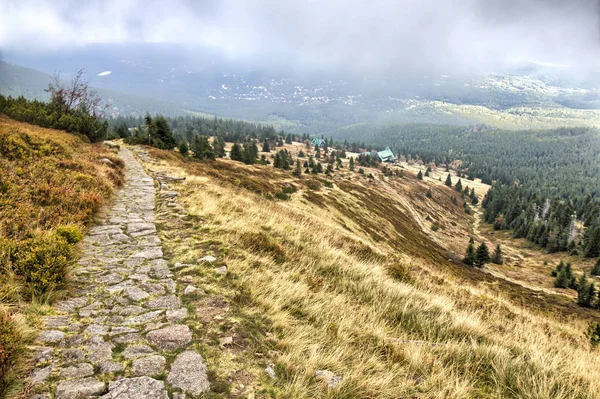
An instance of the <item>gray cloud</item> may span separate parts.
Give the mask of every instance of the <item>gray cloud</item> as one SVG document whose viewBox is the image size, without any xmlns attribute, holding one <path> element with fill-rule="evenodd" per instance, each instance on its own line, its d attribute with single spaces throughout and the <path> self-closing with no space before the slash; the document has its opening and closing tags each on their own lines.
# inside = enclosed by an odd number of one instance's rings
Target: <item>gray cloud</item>
<svg viewBox="0 0 600 399">
<path fill-rule="evenodd" d="M 340 71 L 428 71 L 453 73 L 498 70 L 522 60 L 581 68 L 600 69 L 600 8 L 598 0 L 453 0 L 215 0 L 193 1 L 177 0 L 161 1 L 123 0 L 84 1 L 0 0 L 0 48 L 48 51 L 93 43 L 153 42 L 181 43 L 191 50 L 197 46 L 214 48 L 234 59 L 251 59 L 256 62 L 275 63 L 303 69 L 307 67 Z"/>
</svg>

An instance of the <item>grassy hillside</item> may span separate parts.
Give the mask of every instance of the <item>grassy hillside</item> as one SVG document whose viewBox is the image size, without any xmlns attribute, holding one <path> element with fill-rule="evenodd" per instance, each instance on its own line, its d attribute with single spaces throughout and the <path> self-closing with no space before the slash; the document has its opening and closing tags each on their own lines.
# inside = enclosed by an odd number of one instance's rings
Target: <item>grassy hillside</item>
<svg viewBox="0 0 600 399">
<path fill-rule="evenodd" d="M 6 387 L 18 389 L 23 368 L 25 346 L 35 335 L 40 316 L 51 310 L 46 306 L 61 296 L 68 286 L 71 266 L 77 255 L 76 243 L 82 238 L 85 227 L 122 180 L 122 161 L 100 144 L 92 145 L 79 136 L 17 122 L 0 114 L 0 276 L 0 385 L 0 397 Z"/>
<path fill-rule="evenodd" d="M 473 228 L 473 218 L 450 200 L 455 193 L 434 179 L 418 180 L 407 170 L 404 177 L 385 177 L 379 170 L 366 168 L 364 175 L 342 169 L 329 180 L 305 174 L 300 179 L 269 166 L 248 166 L 226 160 L 202 163 L 184 160 L 177 153 L 152 150 L 151 155 L 161 161 L 145 166 L 188 179 L 176 186 L 180 202 L 190 214 L 184 220 L 174 217 L 162 223 L 160 234 L 171 262 L 182 262 L 187 281 L 222 299 L 208 303 L 202 296 L 188 297 L 186 305 L 198 311 L 196 332 L 202 337 L 203 355 L 211 366 L 214 380 L 223 382 L 213 389 L 214 397 L 367 398 L 526 398 L 595 398 L 600 394 L 598 355 L 586 335 L 589 321 L 600 319 L 596 311 L 579 308 L 570 297 L 531 289 L 461 263 L 460 259 Z M 218 259 L 212 266 L 227 266 L 226 275 L 215 274 L 211 266 L 184 267 L 208 251 Z M 219 335 L 232 335 L 234 345 L 226 347 L 219 344 Z"/>
</svg>

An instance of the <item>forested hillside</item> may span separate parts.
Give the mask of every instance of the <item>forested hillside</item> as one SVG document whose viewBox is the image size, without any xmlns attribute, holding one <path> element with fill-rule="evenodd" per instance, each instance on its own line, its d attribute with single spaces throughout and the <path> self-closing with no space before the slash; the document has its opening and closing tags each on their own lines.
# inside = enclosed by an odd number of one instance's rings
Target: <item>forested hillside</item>
<svg viewBox="0 0 600 399">
<path fill-rule="evenodd" d="M 279 131 L 271 124 L 260 124 L 239 120 L 210 117 L 189 116 L 183 117 L 158 117 L 165 120 L 177 140 L 192 143 L 195 136 L 212 136 L 220 138 L 227 142 L 246 141 L 250 139 L 265 140 L 276 140 L 280 137 L 285 137 L 289 140 L 298 138 L 309 139 L 309 134 L 292 134 Z M 109 129 L 109 135 L 125 138 L 134 134 L 143 135 L 148 124 L 148 116 L 144 117 L 120 117 L 108 119 Z"/>
<path fill-rule="evenodd" d="M 466 129 L 461 127 L 434 125 L 398 125 L 383 127 L 370 141 L 376 146 L 388 146 L 409 158 L 419 158 L 428 163 L 444 164 L 459 160 L 458 174 L 468 179 L 479 178 L 487 184 L 495 183 L 483 202 L 486 221 L 498 229 L 512 229 L 515 237 L 525 237 L 551 251 L 576 250 L 590 257 L 600 256 L 600 229 L 597 224 L 600 213 L 600 183 L 598 179 L 600 172 L 600 133 L 597 129 L 583 128 L 563 128 L 550 130 L 506 131 L 477 126 Z M 586 234 L 580 236 L 579 221 L 587 227 Z"/>
</svg>

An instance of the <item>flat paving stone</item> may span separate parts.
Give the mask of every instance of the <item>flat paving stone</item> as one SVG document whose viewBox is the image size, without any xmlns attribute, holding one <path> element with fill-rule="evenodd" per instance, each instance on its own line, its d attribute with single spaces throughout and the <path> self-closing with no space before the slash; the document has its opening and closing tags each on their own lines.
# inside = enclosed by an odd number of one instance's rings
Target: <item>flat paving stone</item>
<svg viewBox="0 0 600 399">
<path fill-rule="evenodd" d="M 127 297 L 131 300 L 136 302 L 145 299 L 149 298 L 150 295 L 146 292 L 138 287 L 134 286 L 130 287 L 125 288 L 124 292 Z"/>
<path fill-rule="evenodd" d="M 73 366 L 61 369 L 59 376 L 65 379 L 77 378 L 81 378 L 90 376 L 94 375 L 94 370 L 93 366 L 89 363 L 83 363 Z"/>
<path fill-rule="evenodd" d="M 166 362 L 166 360 L 163 356 L 157 355 L 135 359 L 132 363 L 132 371 L 135 376 L 153 376 L 161 374 L 164 370 Z"/>
<path fill-rule="evenodd" d="M 144 356 L 147 356 L 155 353 L 153 349 L 147 345 L 136 345 L 132 346 L 128 346 L 123 352 L 123 357 L 128 358 L 126 359 L 131 359 Z"/>
<path fill-rule="evenodd" d="M 161 349 L 174 350 L 185 346 L 191 342 L 192 336 L 189 327 L 185 325 L 174 325 L 149 332 L 146 336 L 149 342 L 155 345 Z"/>
<path fill-rule="evenodd" d="M 163 382 L 149 377 L 145 377 L 126 378 L 109 383 L 109 392 L 100 398 L 105 399 L 168 399 L 168 395 Z"/>
<path fill-rule="evenodd" d="M 201 355 L 192 351 L 185 351 L 177 356 L 171 367 L 171 369 L 167 378 L 167 382 L 173 386 L 180 389 L 186 393 L 196 396 L 198 396 L 210 389 L 210 385 L 207 374 L 207 370 Z"/>
<path fill-rule="evenodd" d="M 164 296 L 156 298 L 147 302 L 146 306 L 151 309 L 178 309 L 181 305 L 181 301 L 177 296 L 173 295 L 167 295 L 169 296 Z"/>
<path fill-rule="evenodd" d="M 106 387 L 105 383 L 98 380 L 92 377 L 74 380 L 59 383 L 56 389 L 56 394 L 55 392 L 56 399 L 82 399 L 91 396 L 96 396 L 104 393 Z"/>
<path fill-rule="evenodd" d="M 49 331 L 44 331 L 40 334 L 39 339 L 40 341 L 48 344 L 57 343 L 64 340 L 66 336 L 66 333 L 56 330 L 47 330 Z"/>
</svg>

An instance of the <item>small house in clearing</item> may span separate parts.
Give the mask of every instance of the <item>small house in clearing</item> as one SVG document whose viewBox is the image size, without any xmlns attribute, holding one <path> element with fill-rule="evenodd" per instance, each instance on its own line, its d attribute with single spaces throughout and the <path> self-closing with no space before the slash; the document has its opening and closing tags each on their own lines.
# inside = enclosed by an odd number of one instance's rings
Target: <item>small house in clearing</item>
<svg viewBox="0 0 600 399">
<path fill-rule="evenodd" d="M 387 162 L 391 163 L 397 161 L 397 159 L 393 154 L 389 147 L 386 147 L 386 149 L 382 151 L 377 151 L 373 150 L 369 152 L 364 152 L 361 154 L 369 156 L 372 158 L 378 157 L 381 162 Z"/>
<path fill-rule="evenodd" d="M 382 151 L 377 152 L 377 154 L 382 162 L 395 162 L 397 159 L 389 148 L 390 147 L 386 147 L 386 149 Z"/>
<path fill-rule="evenodd" d="M 317 145 L 322 148 L 325 141 L 323 139 L 317 138 L 316 137 L 312 139 L 311 144 L 311 145 L 315 146 Z"/>
</svg>

